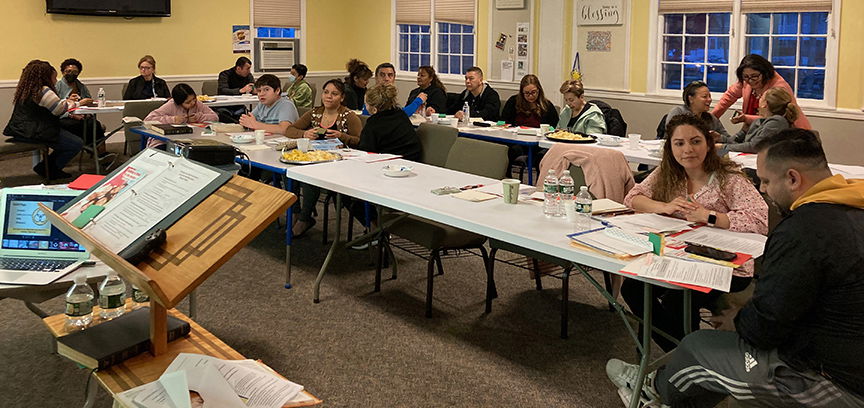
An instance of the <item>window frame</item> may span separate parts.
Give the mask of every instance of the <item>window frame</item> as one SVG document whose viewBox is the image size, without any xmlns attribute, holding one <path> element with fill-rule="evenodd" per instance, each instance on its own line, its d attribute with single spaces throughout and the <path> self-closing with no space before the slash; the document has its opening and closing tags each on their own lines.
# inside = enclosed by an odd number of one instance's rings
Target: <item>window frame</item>
<svg viewBox="0 0 864 408">
<path fill-rule="evenodd" d="M 300 27 L 294 27 L 295 31 L 295 39 L 299 40 L 300 52 L 300 60 L 296 63 L 305 63 L 306 59 L 306 35 L 304 35 L 304 31 L 307 24 L 306 16 L 307 4 L 307 0 L 300 0 Z M 254 44 L 256 38 L 277 38 L 275 37 L 257 37 L 257 28 L 254 17 L 255 11 L 254 4 L 255 0 L 249 0 L 249 23 L 251 35 L 252 48 L 249 54 L 253 61 L 254 62 L 257 57 L 257 51 Z M 254 71 L 255 64 L 253 63 L 253 74 L 261 74 L 258 72 Z"/>
<path fill-rule="evenodd" d="M 464 81 L 464 73 L 460 74 L 454 74 L 438 72 L 437 64 L 438 56 L 438 23 L 452 23 L 454 22 L 435 21 L 435 0 L 430 0 L 430 65 L 436 67 L 436 72 L 439 78 L 442 82 L 457 81 Z M 412 78 L 416 77 L 416 72 L 400 70 L 399 57 L 400 52 L 399 45 L 399 25 L 396 21 L 396 0 L 391 0 L 391 6 L 392 10 L 391 17 L 391 62 L 396 68 L 397 77 Z M 472 26 L 474 39 L 472 53 L 474 60 L 474 65 L 477 65 L 478 36 L 477 27 L 477 22 L 480 6 L 478 0 L 474 0 L 474 23 Z"/>
<path fill-rule="evenodd" d="M 797 98 L 799 105 L 806 108 L 836 109 L 837 72 L 839 59 L 838 51 L 839 47 L 841 0 L 832 0 L 832 10 L 828 12 L 828 31 L 826 39 L 825 66 L 825 75 L 823 99 Z M 649 64 L 648 75 L 649 93 L 656 95 L 679 99 L 681 98 L 681 91 L 664 89 L 662 85 L 662 77 L 664 22 L 664 15 L 660 13 L 657 1 L 652 1 L 650 7 L 651 18 L 649 30 L 653 33 L 652 40 L 649 44 Z M 741 11 L 741 0 L 734 0 L 730 18 L 729 63 L 729 70 L 727 80 L 727 87 L 738 81 L 735 72 L 740 61 L 746 54 L 746 31 L 747 15 Z M 711 92 L 712 98 L 715 104 L 721 98 L 724 92 Z M 796 12 L 803 12 L 792 10 L 778 10 L 771 13 Z M 794 89 L 796 85 L 790 84 Z"/>
</svg>

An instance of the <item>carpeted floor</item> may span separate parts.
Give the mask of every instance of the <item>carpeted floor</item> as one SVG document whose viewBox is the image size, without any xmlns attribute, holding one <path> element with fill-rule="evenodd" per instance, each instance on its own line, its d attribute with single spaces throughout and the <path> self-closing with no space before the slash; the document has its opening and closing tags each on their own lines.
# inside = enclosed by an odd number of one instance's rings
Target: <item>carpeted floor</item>
<svg viewBox="0 0 864 408">
<path fill-rule="evenodd" d="M 470 256 L 444 260 L 445 275 L 435 278 L 434 318 L 423 317 L 426 261 L 396 248 L 400 274 L 397 280 L 384 280 L 382 293 L 372 293 L 374 269 L 370 252 L 349 251 L 337 257 L 322 285 L 321 304 L 312 303 L 312 284 L 328 248 L 321 245 L 321 222 L 293 247 L 294 289 L 284 289 L 284 230 L 272 225 L 198 288 L 198 322 L 248 358 L 259 359 L 325 401 L 326 407 L 619 407 L 623 405 L 603 372 L 606 360 L 613 357 L 634 361 L 635 349 L 617 315 L 609 312 L 602 297 L 579 275 L 570 279 L 570 340 L 558 338 L 561 280 L 544 278 L 545 289 L 537 292 L 526 271 L 499 262 L 495 268 L 499 295 L 490 314 L 484 314 L 485 275 L 480 257 Z M 38 318 L 18 300 L 0 299 L 0 321 L 3 327 L 0 339 L 0 407 L 70 407 L 82 404 L 87 374 L 73 363 L 50 352 L 51 337 Z M 0 160 L 3 187 L 38 183 L 29 156 Z M 60 297 L 39 305 L 51 313 L 62 313 L 64 300 Z M 100 389 L 96 407 L 109 407 L 112 399 Z M 77 161 L 65 171 L 77 173 Z M 180 310 L 187 312 L 185 301 Z"/>
</svg>

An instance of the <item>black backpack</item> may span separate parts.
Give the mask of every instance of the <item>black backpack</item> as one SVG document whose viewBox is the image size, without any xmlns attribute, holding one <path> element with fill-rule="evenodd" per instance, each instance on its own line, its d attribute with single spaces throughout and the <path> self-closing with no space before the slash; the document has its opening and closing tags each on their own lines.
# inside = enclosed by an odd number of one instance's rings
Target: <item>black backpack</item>
<svg viewBox="0 0 864 408">
<path fill-rule="evenodd" d="M 612 107 L 608 104 L 599 100 L 592 100 L 588 102 L 594 104 L 602 111 L 606 125 L 606 133 L 612 135 L 622 136 L 622 137 L 627 135 L 627 124 L 624 120 L 619 110 Z"/>
</svg>

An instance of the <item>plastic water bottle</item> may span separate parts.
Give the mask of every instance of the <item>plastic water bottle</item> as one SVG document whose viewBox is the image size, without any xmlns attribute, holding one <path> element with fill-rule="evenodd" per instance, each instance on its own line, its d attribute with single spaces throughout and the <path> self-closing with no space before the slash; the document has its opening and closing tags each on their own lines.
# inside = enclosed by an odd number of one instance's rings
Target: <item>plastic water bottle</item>
<svg viewBox="0 0 864 408">
<path fill-rule="evenodd" d="M 470 108 L 468 102 L 466 101 L 463 105 L 462 111 L 463 115 L 463 124 L 466 126 L 470 125 Z"/>
<path fill-rule="evenodd" d="M 558 180 L 559 188 L 559 211 L 561 216 L 566 216 L 570 213 L 574 213 L 574 209 L 570 208 L 575 206 L 574 199 L 575 188 L 574 185 L 574 181 L 570 174 L 569 170 L 564 170 L 561 176 Z"/>
<path fill-rule="evenodd" d="M 576 196 L 576 200 L 577 222 L 577 227 L 579 231 L 587 230 L 590 226 L 592 210 L 592 199 L 587 186 L 581 186 L 579 192 Z"/>
<path fill-rule="evenodd" d="M 65 310 L 66 318 L 66 327 L 67 331 L 82 330 L 89 326 L 92 321 L 92 313 L 94 293 L 90 286 L 86 282 L 87 274 L 80 273 L 74 277 L 74 285 L 66 292 L 66 306 Z"/>
<path fill-rule="evenodd" d="M 543 211 L 545 216 L 550 217 L 560 216 L 560 213 L 558 203 L 559 194 L 558 187 L 558 179 L 555 175 L 555 170 L 549 170 L 544 180 L 544 198 Z"/>
<path fill-rule="evenodd" d="M 142 307 L 144 303 L 149 302 L 149 297 L 146 292 L 145 292 L 133 284 L 132 287 L 132 291 L 133 309 L 136 309 Z"/>
<path fill-rule="evenodd" d="M 117 274 L 117 272 L 112 270 L 108 274 L 99 287 L 99 305 L 101 309 L 100 316 L 102 319 L 109 320 L 120 316 L 125 313 L 125 304 L 124 300 L 126 291 L 126 286 L 123 280 Z"/>
<path fill-rule="evenodd" d="M 97 106 L 100 107 L 105 107 L 106 99 L 104 88 L 99 88 L 99 90 L 97 94 Z"/>
</svg>

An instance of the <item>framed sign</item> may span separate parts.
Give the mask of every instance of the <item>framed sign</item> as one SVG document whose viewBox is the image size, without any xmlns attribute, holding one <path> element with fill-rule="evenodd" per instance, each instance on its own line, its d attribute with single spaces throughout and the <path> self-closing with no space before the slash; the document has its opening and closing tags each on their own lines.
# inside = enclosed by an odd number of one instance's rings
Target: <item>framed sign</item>
<svg viewBox="0 0 864 408">
<path fill-rule="evenodd" d="M 525 0 L 495 0 L 496 9 L 523 9 L 525 6 Z"/>
<path fill-rule="evenodd" d="M 583 0 L 578 3 L 577 25 L 581 26 L 598 25 L 623 25 L 624 19 L 622 4 L 622 0 Z"/>
</svg>

